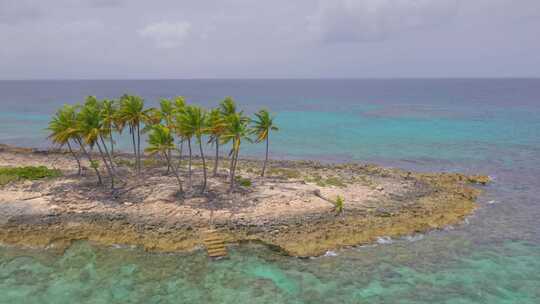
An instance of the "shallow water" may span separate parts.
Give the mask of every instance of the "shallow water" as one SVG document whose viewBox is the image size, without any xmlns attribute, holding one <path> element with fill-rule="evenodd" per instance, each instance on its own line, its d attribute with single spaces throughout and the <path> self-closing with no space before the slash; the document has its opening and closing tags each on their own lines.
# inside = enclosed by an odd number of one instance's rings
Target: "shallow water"
<svg viewBox="0 0 540 304">
<path fill-rule="evenodd" d="M 355 248 L 337 252 L 337 257 L 322 257 L 304 260 L 280 256 L 262 247 L 248 246 L 232 249 L 230 259 L 212 262 L 201 253 L 186 255 L 151 254 L 136 250 L 93 247 L 84 242 L 75 244 L 63 256 L 4 248 L 0 250 L 2 262 L 0 270 L 0 303 L 121 303 L 505 303 L 538 303 L 540 274 L 540 246 L 520 241 L 507 241 L 495 244 L 474 244 L 462 239 L 450 239 L 439 235 L 412 242 L 401 239 L 389 245 Z M 447 245 L 441 247 L 441 241 L 450 241 Z"/>
<path fill-rule="evenodd" d="M 299 259 L 281 256 L 261 246 L 249 245 L 233 248 L 231 259 L 211 263 L 202 253 L 183 255 L 149 254 L 136 249 L 95 247 L 83 242 L 77 243 L 62 256 L 45 251 L 0 247 L 0 303 L 491 303 L 540 303 L 540 80 L 309 80 L 249 81 L 240 80 L 172 81 L 102 81 L 0 82 L 0 101 L 4 110 L 0 115 L 0 142 L 26 145 L 45 146 L 43 129 L 55 107 L 93 93 L 101 97 L 114 97 L 126 91 L 136 92 L 151 100 L 161 96 L 184 94 L 190 99 L 208 105 L 226 95 L 234 95 L 249 113 L 265 104 L 277 113 L 281 131 L 272 138 L 271 149 L 275 158 L 315 158 L 327 161 L 367 160 L 386 165 L 418 170 L 477 172 L 488 174 L 495 179 L 479 201 L 480 209 L 462 224 L 443 230 L 396 240 L 381 237 L 379 244 L 336 251 L 315 259 Z M 260 155 L 262 147 L 246 146 L 243 154 Z"/>
</svg>

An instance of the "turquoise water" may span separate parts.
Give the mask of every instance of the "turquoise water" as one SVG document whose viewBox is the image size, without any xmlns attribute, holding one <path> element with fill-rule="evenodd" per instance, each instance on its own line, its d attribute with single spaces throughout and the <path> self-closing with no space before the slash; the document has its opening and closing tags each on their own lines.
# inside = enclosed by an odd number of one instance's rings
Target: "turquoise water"
<svg viewBox="0 0 540 304">
<path fill-rule="evenodd" d="M 488 120 L 477 120 L 466 117 L 451 118 L 443 117 L 402 116 L 396 117 L 375 114 L 376 110 L 347 113 L 339 112 L 280 112 L 277 121 L 284 130 L 295 130 L 275 135 L 276 151 L 300 157 L 305 156 L 307 150 L 316 157 L 323 157 L 327 155 L 343 155 L 354 160 L 385 158 L 392 159 L 410 159 L 432 157 L 448 160 L 479 160 L 496 155 L 511 147 L 520 145 L 525 149 L 537 149 L 537 145 L 540 140 L 540 115 L 528 113 L 523 110 L 508 113 L 507 109 L 501 108 Z M 320 141 L 313 139 L 314 132 Z M 286 147 L 283 152 L 279 147 Z"/>
<path fill-rule="evenodd" d="M 285 257 L 259 246 L 247 245 L 233 248 L 231 259 L 211 263 L 202 253 L 165 255 L 146 253 L 136 249 L 98 247 L 84 242 L 75 244 L 63 256 L 46 251 L 0 247 L 0 303 L 496 303 L 540 303 L 540 80 L 530 79 L 504 80 L 258 80 L 112 81 L 0 82 L 0 102 L 5 110 L 0 113 L 0 142 L 46 147 L 44 128 L 51 113 L 62 103 L 80 100 L 88 93 L 110 98 L 129 91 L 141 94 L 151 103 L 161 96 L 186 95 L 189 100 L 210 106 L 224 96 L 233 94 L 249 114 L 263 105 L 275 112 L 281 131 L 271 137 L 271 151 L 274 158 L 313 158 L 331 162 L 352 161 L 372 161 L 380 164 L 425 171 L 454 171 L 489 174 L 494 180 L 479 201 L 480 209 L 464 223 L 447 229 L 364 247 L 341 250 L 322 257 L 307 260 Z M 241 150 L 244 155 L 260 156 L 263 147 L 248 145 Z"/>
<path fill-rule="evenodd" d="M 478 248 L 471 252 L 466 246 L 454 252 L 421 252 L 430 249 L 425 245 L 436 240 L 423 240 L 424 244 L 398 243 L 386 246 L 350 249 L 339 257 L 323 257 L 306 260 L 301 260 L 279 256 L 263 248 L 247 246 L 233 250 L 230 259 L 211 263 L 203 254 L 177 255 L 150 254 L 136 250 L 93 247 L 85 243 L 77 243 L 61 256 L 1 248 L 0 288 L 1 296 L 0 303 L 74 303 L 139 303 L 524 303 L 538 303 L 540 274 L 540 247 L 522 242 L 509 242 Z"/>
</svg>

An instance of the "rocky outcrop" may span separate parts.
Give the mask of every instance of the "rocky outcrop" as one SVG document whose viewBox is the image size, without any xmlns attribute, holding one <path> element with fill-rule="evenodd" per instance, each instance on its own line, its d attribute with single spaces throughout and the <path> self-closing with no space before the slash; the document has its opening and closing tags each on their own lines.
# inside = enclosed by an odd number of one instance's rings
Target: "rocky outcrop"
<svg viewBox="0 0 540 304">
<path fill-rule="evenodd" d="M 239 173 L 253 179 L 254 186 L 240 190 L 230 196 L 220 194 L 219 189 L 227 187 L 219 180 L 209 181 L 210 194 L 177 201 L 174 178 L 157 174 L 162 168 L 146 170 L 150 177 L 140 179 L 139 184 L 127 184 L 122 193 L 108 194 L 102 189 L 97 189 L 86 178 L 72 177 L 56 180 L 4 186 L 0 194 L 0 243 L 22 246 L 29 246 L 64 251 L 74 240 L 86 240 L 104 245 L 116 244 L 141 247 L 148 251 L 171 252 L 195 250 L 201 245 L 202 233 L 212 226 L 219 230 L 230 243 L 261 242 L 292 256 L 318 256 L 331 249 L 374 242 L 380 236 L 394 237 L 437 229 L 460 222 L 475 209 L 475 200 L 481 191 L 470 184 L 487 184 L 490 178 L 484 176 L 470 176 L 454 173 L 417 173 L 371 165 L 349 164 L 332 166 L 309 162 L 286 162 L 272 163 L 270 168 L 288 168 L 279 178 L 256 179 L 257 174 L 249 175 L 252 165 L 258 166 L 257 161 L 244 161 Z M 336 216 L 330 199 L 336 195 L 345 197 L 345 212 Z M 47 163 L 50 156 L 21 151 L 16 151 L 34 163 Z M 292 168 L 302 173 L 292 174 Z"/>
</svg>

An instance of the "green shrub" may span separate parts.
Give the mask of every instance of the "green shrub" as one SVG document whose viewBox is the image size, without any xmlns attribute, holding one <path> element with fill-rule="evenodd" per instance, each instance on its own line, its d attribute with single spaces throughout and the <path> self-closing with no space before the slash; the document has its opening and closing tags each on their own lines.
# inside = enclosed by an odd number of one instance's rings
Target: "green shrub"
<svg viewBox="0 0 540 304">
<path fill-rule="evenodd" d="M 196 167 L 201 168 L 203 167 L 203 165 L 202 161 L 194 160 L 192 160 L 192 167 Z M 185 162 L 186 164 L 188 163 L 186 162 Z M 207 166 L 209 165 L 207 164 L 206 164 Z"/>
<path fill-rule="evenodd" d="M 346 186 L 344 182 L 340 179 L 337 177 L 330 177 L 325 180 L 325 184 L 332 186 L 340 187 L 344 187 Z"/>
<path fill-rule="evenodd" d="M 335 206 L 334 210 L 336 214 L 341 214 L 343 212 L 344 206 L 344 199 L 340 196 L 338 195 L 334 203 L 335 205 Z"/>
<path fill-rule="evenodd" d="M 242 186 L 245 187 L 250 187 L 252 184 L 251 180 L 247 178 L 244 178 L 240 176 L 237 176 L 236 179 L 237 183 Z"/>
<path fill-rule="evenodd" d="M 2 174 L 0 174 L 0 186 L 8 184 L 10 182 L 18 180 L 18 177 L 14 175 Z"/>
<path fill-rule="evenodd" d="M 314 174 L 311 176 L 309 176 L 305 178 L 305 182 L 308 182 L 315 183 L 320 186 L 321 186 L 320 184 L 322 180 L 322 177 L 318 174 Z"/>
<path fill-rule="evenodd" d="M 160 159 L 154 158 L 148 158 L 142 160 L 142 165 L 145 167 L 155 167 L 166 166 L 167 164 L 166 162 Z"/>
<path fill-rule="evenodd" d="M 341 179 L 337 177 L 330 177 L 325 179 L 321 176 L 317 174 L 314 174 L 314 175 L 310 177 L 305 180 L 307 182 L 315 183 L 317 186 L 322 187 L 334 186 L 339 187 L 346 187 L 346 186 L 345 182 Z"/>
<path fill-rule="evenodd" d="M 294 169 L 276 168 L 272 168 L 268 170 L 269 175 L 275 175 L 284 177 L 288 179 L 296 179 L 301 177 L 302 175 L 300 171 Z"/>
<path fill-rule="evenodd" d="M 90 167 L 94 169 L 98 169 L 99 167 L 99 161 L 95 160 L 92 160 L 90 163 Z"/>
<path fill-rule="evenodd" d="M 358 182 L 364 185 L 369 186 L 373 186 L 373 181 L 370 180 L 367 176 L 361 175 L 359 176 L 354 176 L 353 179 L 356 182 Z"/>
<path fill-rule="evenodd" d="M 62 175 L 61 171 L 56 169 L 50 169 L 44 166 L 28 166 L 26 167 L 0 167 L 0 185 L 4 185 L 12 181 L 23 180 L 35 180 L 45 178 L 51 178 L 58 177 Z"/>
<path fill-rule="evenodd" d="M 131 168 L 134 168 L 135 166 L 135 162 L 128 159 L 127 159 L 118 158 L 113 161 L 119 166 L 123 166 Z"/>
</svg>

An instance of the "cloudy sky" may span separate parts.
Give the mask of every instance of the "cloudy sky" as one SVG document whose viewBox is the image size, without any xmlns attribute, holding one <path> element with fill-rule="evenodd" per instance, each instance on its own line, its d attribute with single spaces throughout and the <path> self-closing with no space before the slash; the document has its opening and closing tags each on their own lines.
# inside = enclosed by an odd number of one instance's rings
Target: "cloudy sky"
<svg viewBox="0 0 540 304">
<path fill-rule="evenodd" d="M 400 77 L 540 77 L 540 0 L 275 0 L 271 1 L 233 0 L 0 0 L 0 79 L 135 78 L 269 78 Z"/>
</svg>

